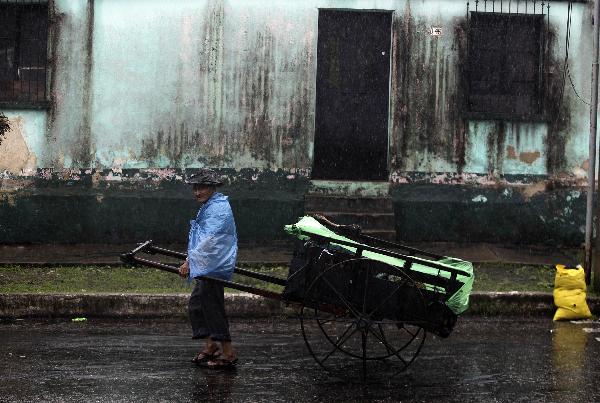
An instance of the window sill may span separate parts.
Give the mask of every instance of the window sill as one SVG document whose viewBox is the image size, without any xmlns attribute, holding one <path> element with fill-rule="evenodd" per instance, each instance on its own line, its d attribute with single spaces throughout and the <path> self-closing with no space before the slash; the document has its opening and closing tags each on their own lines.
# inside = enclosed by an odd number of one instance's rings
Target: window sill
<svg viewBox="0 0 600 403">
<path fill-rule="evenodd" d="M 546 123 L 551 120 L 544 114 L 530 115 L 520 115 L 501 113 L 473 112 L 463 112 L 462 117 L 469 120 L 487 120 L 496 121 L 500 120 L 505 121 L 521 122 L 536 123 Z"/>
<path fill-rule="evenodd" d="M 51 102 L 47 101 L 39 102 L 26 102 L 18 101 L 20 102 L 4 101 L 0 101 L 0 109 L 17 109 L 28 110 L 48 110 L 51 106 Z"/>
</svg>

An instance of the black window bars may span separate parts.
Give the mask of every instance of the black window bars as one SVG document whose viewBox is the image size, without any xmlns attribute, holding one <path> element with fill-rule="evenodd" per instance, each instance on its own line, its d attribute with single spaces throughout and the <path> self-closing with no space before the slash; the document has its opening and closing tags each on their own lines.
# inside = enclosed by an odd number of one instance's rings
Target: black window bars
<svg viewBox="0 0 600 403">
<path fill-rule="evenodd" d="M 547 89 L 548 40 L 550 1 L 480 0 L 466 2 L 467 14 L 467 59 L 465 65 L 466 100 L 465 110 L 467 117 L 487 119 L 505 119 L 531 121 L 545 120 L 544 111 L 544 99 Z"/>
<path fill-rule="evenodd" d="M 48 58 L 47 54 L 49 15 L 47 0 L 0 0 L 0 104 L 4 106 L 44 106 L 47 102 Z"/>
</svg>

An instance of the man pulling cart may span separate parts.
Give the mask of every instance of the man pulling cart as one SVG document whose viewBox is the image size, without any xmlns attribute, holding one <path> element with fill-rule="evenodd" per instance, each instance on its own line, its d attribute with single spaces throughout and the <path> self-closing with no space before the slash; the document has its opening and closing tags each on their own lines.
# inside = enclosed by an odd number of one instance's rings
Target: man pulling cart
<svg viewBox="0 0 600 403">
<path fill-rule="evenodd" d="M 374 373 L 379 378 L 385 377 L 384 372 L 390 376 L 406 369 L 417 358 L 428 332 L 447 338 L 452 332 L 458 316 L 466 310 L 473 282 L 473 267 L 470 262 L 439 255 L 364 235 L 357 226 L 337 226 L 323 218 L 306 216 L 284 229 L 300 241 L 285 279 L 231 266 L 236 262 L 233 253 L 219 257 L 228 264 L 207 266 L 227 268 L 222 271 L 199 269 L 196 241 L 191 230 L 188 255 L 154 246 L 150 240 L 122 256 L 123 261 L 132 264 L 140 264 L 182 274 L 186 272 L 185 263 L 179 268 L 135 255 L 139 253 L 158 254 L 187 259 L 191 278 L 220 285 L 219 296 L 224 286 L 299 306 L 298 314 L 303 338 L 310 353 L 321 367 L 339 377 L 367 380 L 367 373 Z M 228 340 L 220 340 L 223 355 L 219 357 L 206 357 L 213 352 L 215 338 L 211 337 L 210 332 L 203 331 L 197 335 L 208 337 L 205 348 L 198 356 L 198 360 L 207 360 L 213 368 L 235 365 L 235 359 Z M 285 287 L 281 293 L 230 281 L 232 271 L 242 275 Z M 222 230 L 223 244 L 232 246 L 218 249 L 232 251 L 235 243 L 235 231 Z M 209 244 L 214 247 L 220 238 L 216 238 Z"/>
<path fill-rule="evenodd" d="M 190 221 L 187 257 L 185 261 L 179 268 L 179 275 L 196 281 L 196 283 L 189 300 L 188 309 L 194 339 L 204 340 L 203 347 L 191 361 L 195 363 L 203 364 L 212 369 L 230 368 L 236 365 L 237 359 L 231 343 L 229 325 L 224 306 L 224 288 L 222 284 L 196 278 L 200 276 L 209 276 L 225 280 L 231 280 L 235 266 L 237 255 L 237 235 L 233 214 L 227 197 L 216 191 L 222 183 L 216 173 L 209 169 L 204 169 L 189 177 L 186 182 L 192 185 L 195 199 L 202 204 L 195 219 Z"/>
</svg>

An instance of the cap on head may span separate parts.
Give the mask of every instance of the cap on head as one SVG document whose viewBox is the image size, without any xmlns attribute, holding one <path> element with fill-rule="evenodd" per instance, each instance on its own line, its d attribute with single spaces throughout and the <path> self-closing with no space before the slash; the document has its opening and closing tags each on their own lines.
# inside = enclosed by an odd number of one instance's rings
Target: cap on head
<svg viewBox="0 0 600 403">
<path fill-rule="evenodd" d="M 204 185 L 219 186 L 223 185 L 223 184 L 216 172 L 210 169 L 206 168 L 202 168 L 199 172 L 189 176 L 186 180 L 186 184 L 197 184 Z"/>
</svg>

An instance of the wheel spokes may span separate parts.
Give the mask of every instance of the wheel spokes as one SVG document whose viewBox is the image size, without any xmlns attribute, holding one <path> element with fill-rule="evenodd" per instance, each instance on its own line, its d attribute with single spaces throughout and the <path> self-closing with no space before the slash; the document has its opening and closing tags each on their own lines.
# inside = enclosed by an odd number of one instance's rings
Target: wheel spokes
<svg viewBox="0 0 600 403">
<path fill-rule="evenodd" d="M 344 337 L 346 334 L 353 326 L 352 325 L 347 328 L 347 329 L 342 336 L 340 336 L 334 346 L 334 349 L 329 352 L 321 361 L 323 363 L 336 351 L 338 350 L 343 351 L 338 347 L 347 341 L 358 329 L 355 327 L 354 329 L 348 336 Z"/>
<path fill-rule="evenodd" d="M 323 281 L 331 288 L 345 306 L 355 317 L 359 317 L 360 315 L 356 311 L 341 293 L 324 277 L 323 276 Z"/>
<path fill-rule="evenodd" d="M 368 327 L 367 330 L 362 330 L 361 333 L 362 356 L 362 373 L 363 381 L 367 380 L 366 379 L 367 369 L 366 363 L 367 365 L 367 353 L 366 349 L 367 339 L 367 335 Z"/>
<path fill-rule="evenodd" d="M 391 349 L 386 339 L 385 334 L 380 324 L 377 325 L 377 326 L 382 337 L 382 342 L 383 342 L 385 347 L 389 354 L 393 353 L 393 349 Z"/>
<path fill-rule="evenodd" d="M 395 295 L 397 291 L 401 289 L 401 288 L 408 280 L 405 278 L 403 282 L 395 288 L 393 292 L 388 295 L 384 300 L 380 302 L 376 308 L 371 311 L 368 315 L 370 317 L 382 307 L 383 307 L 386 302 L 394 295 Z"/>
<path fill-rule="evenodd" d="M 314 277 L 305 291 L 305 300 L 301 313 L 302 335 L 309 351 L 319 366 L 342 379 L 366 380 L 368 375 L 372 377 L 393 376 L 406 369 L 415 360 L 424 342 L 426 333 L 422 327 L 425 322 L 421 317 L 406 318 L 412 312 L 417 313 L 426 310 L 423 296 L 414 283 L 402 270 L 388 265 L 379 269 L 379 264 L 367 259 L 361 258 L 343 261 L 323 267 L 318 275 Z M 405 292 L 409 292 L 406 308 L 400 301 Z M 393 271 L 391 279 L 377 274 L 389 274 Z"/>
<path fill-rule="evenodd" d="M 387 350 L 390 356 L 394 355 L 402 361 L 405 366 L 407 366 L 407 361 L 406 363 L 405 359 L 398 353 L 403 349 L 395 350 L 391 347 L 389 345 L 385 339 L 385 336 L 381 336 L 376 333 L 373 329 L 369 328 L 368 330 L 378 339 L 383 343 Z"/>
<path fill-rule="evenodd" d="M 368 290 L 369 280 L 369 271 L 370 267 L 368 264 L 365 271 L 365 281 L 363 295 L 363 300 L 362 313 L 365 314 L 366 312 L 366 306 Z"/>
<path fill-rule="evenodd" d="M 318 321 L 322 324 L 334 323 L 344 323 L 353 322 L 354 324 L 354 320 L 350 318 L 337 317 L 333 318 L 322 318 L 316 316 L 312 318 Z"/>
</svg>

